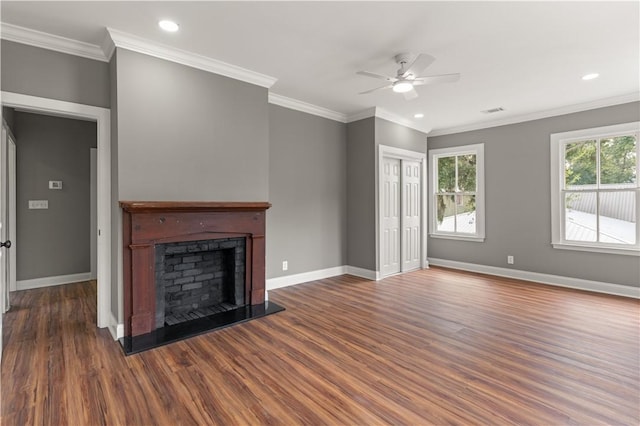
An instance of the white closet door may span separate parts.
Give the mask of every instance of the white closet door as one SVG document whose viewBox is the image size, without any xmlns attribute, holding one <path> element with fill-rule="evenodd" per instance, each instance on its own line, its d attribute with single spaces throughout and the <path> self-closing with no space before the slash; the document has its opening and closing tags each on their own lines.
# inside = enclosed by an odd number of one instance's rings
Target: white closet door
<svg viewBox="0 0 640 426">
<path fill-rule="evenodd" d="M 381 237 L 382 241 L 382 260 L 381 271 L 382 275 L 387 275 L 400 272 L 401 268 L 400 261 L 400 235 L 401 215 L 400 210 L 401 202 L 400 185 L 401 161 L 398 159 L 388 158 L 384 158 L 383 163 L 383 169 L 382 211 L 382 233 Z"/>
<path fill-rule="evenodd" d="M 420 268 L 421 244 L 421 168 L 420 162 L 414 161 L 403 160 L 401 164 L 403 173 L 402 178 L 402 262 L 401 269 L 403 272 Z"/>
</svg>

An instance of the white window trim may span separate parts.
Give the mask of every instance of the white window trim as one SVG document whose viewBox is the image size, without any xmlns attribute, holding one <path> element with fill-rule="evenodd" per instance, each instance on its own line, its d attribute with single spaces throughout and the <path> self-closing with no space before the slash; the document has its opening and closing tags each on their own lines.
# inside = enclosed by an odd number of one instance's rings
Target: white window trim
<svg viewBox="0 0 640 426">
<path fill-rule="evenodd" d="M 622 246 L 614 244 L 568 241 L 564 239 L 564 213 L 562 207 L 562 181 L 564 174 L 564 165 L 561 161 L 564 157 L 562 149 L 566 143 L 588 139 L 597 139 L 603 137 L 635 133 L 637 138 L 640 133 L 640 121 L 615 125 L 551 134 L 550 139 L 551 181 L 551 208 L 552 230 L 551 243 L 554 248 L 559 249 L 603 253 L 640 256 L 640 223 L 636 222 L 636 246 Z M 629 188 L 636 192 L 636 212 L 640 212 L 640 170 L 636 171 L 638 177 L 635 188 Z M 640 168 L 640 160 L 635 167 Z"/>
<path fill-rule="evenodd" d="M 431 217 L 429 225 L 429 236 L 432 238 L 439 238 L 464 241 L 479 242 L 484 242 L 485 238 L 485 191 L 484 178 L 485 174 L 484 169 L 484 143 L 477 144 L 429 150 L 429 165 L 431 169 L 431 178 L 429 181 L 429 190 Z M 437 164 L 435 164 L 436 159 L 443 156 L 463 155 L 464 154 L 476 154 L 476 181 L 477 185 L 476 196 L 476 234 L 470 234 L 437 231 L 437 203 L 435 202 L 436 190 L 435 186 L 437 181 Z"/>
</svg>

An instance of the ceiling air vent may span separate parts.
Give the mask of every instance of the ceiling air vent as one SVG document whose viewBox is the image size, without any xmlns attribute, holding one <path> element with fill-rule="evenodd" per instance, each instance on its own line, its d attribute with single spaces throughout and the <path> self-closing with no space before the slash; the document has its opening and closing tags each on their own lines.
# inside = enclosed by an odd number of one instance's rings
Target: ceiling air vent
<svg viewBox="0 0 640 426">
<path fill-rule="evenodd" d="M 489 114 L 500 112 L 504 111 L 504 108 L 500 107 L 490 109 L 481 111 L 482 113 Z"/>
</svg>

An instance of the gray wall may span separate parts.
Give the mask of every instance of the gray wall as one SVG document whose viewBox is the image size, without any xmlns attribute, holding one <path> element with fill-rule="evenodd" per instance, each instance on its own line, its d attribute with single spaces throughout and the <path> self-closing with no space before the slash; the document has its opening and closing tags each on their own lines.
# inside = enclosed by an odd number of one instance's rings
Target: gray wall
<svg viewBox="0 0 640 426">
<path fill-rule="evenodd" d="M 378 263 L 376 235 L 377 196 L 376 191 L 378 156 L 378 145 L 384 145 L 424 153 L 426 152 L 426 134 L 392 122 L 376 117 L 372 117 L 347 124 L 347 180 L 346 184 L 348 197 L 347 208 L 347 264 L 372 271 L 378 271 Z"/>
<path fill-rule="evenodd" d="M 2 110 L 2 116 L 3 120 L 7 123 L 8 128 L 13 132 L 14 122 L 14 118 L 15 110 L 12 108 L 4 107 L 3 105 Z"/>
<path fill-rule="evenodd" d="M 117 50 L 117 114 L 118 182 L 119 200 L 268 201 L 269 148 L 267 89 L 225 77 L 122 49 Z"/>
<path fill-rule="evenodd" d="M 169 200 L 174 201 L 269 201 L 269 151 L 268 92 L 265 88 L 119 48 L 111 64 L 113 84 L 117 87 L 110 93 L 114 105 L 112 116 L 115 133 L 112 137 L 112 167 L 113 201 Z M 112 289 L 112 311 L 122 322 L 121 270 L 117 263 L 121 261 L 121 244 L 117 242 L 112 262 L 116 287 Z M 112 242 L 120 241 L 121 213 L 117 210 L 112 219 Z"/>
<path fill-rule="evenodd" d="M 110 88 L 110 123 L 111 143 L 110 150 L 111 160 L 110 158 L 111 171 L 110 175 L 111 181 L 111 284 L 110 293 L 111 301 L 111 310 L 113 317 L 120 321 L 123 317 L 122 292 L 122 273 L 121 269 L 122 238 L 121 217 L 122 215 L 119 204 L 118 191 L 118 109 L 117 86 L 117 59 L 118 53 L 116 50 L 113 55 L 109 64 Z"/>
<path fill-rule="evenodd" d="M 90 147 L 96 147 L 96 123 L 20 112 L 15 112 L 14 129 L 16 138 L 17 176 L 17 221 L 16 225 L 17 249 L 17 279 L 22 280 L 90 272 Z M 49 208 L 45 210 L 28 210 L 28 200 L 48 200 Z M 48 190 L 48 180 L 63 180 L 63 190 Z"/>
<path fill-rule="evenodd" d="M 640 103 L 632 103 L 493 128 L 428 138 L 428 148 L 432 149 L 485 142 L 486 238 L 485 243 L 477 243 L 429 238 L 428 243 L 429 257 L 570 277 L 640 287 L 640 264 L 639 257 L 553 249 L 551 243 L 550 184 L 550 134 L 594 127 L 637 121 L 640 117 Z M 515 265 L 506 265 L 506 255 L 515 255 Z"/>
<path fill-rule="evenodd" d="M 375 137 L 376 145 L 385 145 L 417 152 L 426 153 L 427 145 L 427 134 L 380 118 L 375 118 Z"/>
<path fill-rule="evenodd" d="M 347 124 L 347 245 L 347 265 L 374 271 L 376 270 L 376 248 L 375 235 L 376 231 L 375 216 L 375 166 L 376 162 L 375 129 L 375 118 L 371 117 Z"/>
<path fill-rule="evenodd" d="M 1 87 L 3 91 L 13 92 L 35 96 L 108 108 L 109 104 L 109 67 L 107 63 L 8 41 L 1 40 Z"/>
<path fill-rule="evenodd" d="M 274 105 L 269 105 L 269 200 L 273 205 L 267 212 L 267 278 L 271 278 L 346 265 L 347 212 L 346 179 L 346 124 Z M 282 260 L 288 260 L 289 271 L 282 271 Z"/>
</svg>

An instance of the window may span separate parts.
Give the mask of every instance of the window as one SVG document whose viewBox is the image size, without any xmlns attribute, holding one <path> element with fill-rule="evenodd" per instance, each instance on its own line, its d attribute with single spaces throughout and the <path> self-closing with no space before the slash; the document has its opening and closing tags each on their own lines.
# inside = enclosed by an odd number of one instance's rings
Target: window
<svg viewBox="0 0 640 426">
<path fill-rule="evenodd" d="M 429 161 L 432 171 L 432 178 L 430 182 L 431 194 L 431 207 L 432 219 L 430 225 L 430 236 L 436 237 L 475 241 L 484 241 L 484 144 L 478 144 L 449 148 L 429 150 Z"/>
<path fill-rule="evenodd" d="M 640 255 L 640 230 L 638 226 L 638 206 L 640 202 L 639 167 L 640 148 L 638 141 L 640 122 L 568 132 L 551 135 L 552 244 L 556 248 L 636 255 Z"/>
</svg>

